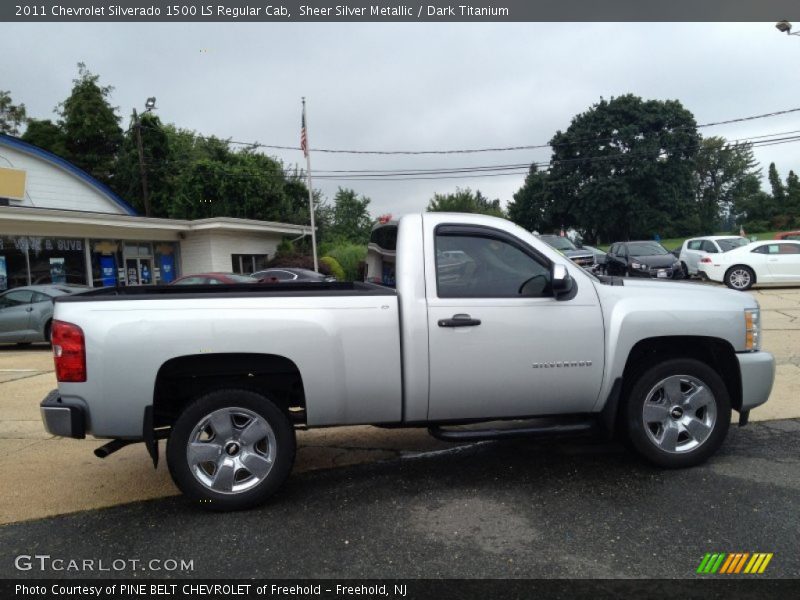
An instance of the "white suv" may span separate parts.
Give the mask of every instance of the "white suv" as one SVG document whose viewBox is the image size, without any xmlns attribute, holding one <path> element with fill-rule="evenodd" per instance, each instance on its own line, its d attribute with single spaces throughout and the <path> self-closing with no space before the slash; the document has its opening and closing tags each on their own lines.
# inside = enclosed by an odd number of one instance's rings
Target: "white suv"
<svg viewBox="0 0 800 600">
<path fill-rule="evenodd" d="M 746 245 L 751 242 L 746 238 L 739 236 L 705 236 L 685 240 L 681 248 L 679 257 L 683 270 L 687 277 L 698 274 L 698 263 L 700 259 L 709 254 L 723 253 L 742 246 Z"/>
</svg>

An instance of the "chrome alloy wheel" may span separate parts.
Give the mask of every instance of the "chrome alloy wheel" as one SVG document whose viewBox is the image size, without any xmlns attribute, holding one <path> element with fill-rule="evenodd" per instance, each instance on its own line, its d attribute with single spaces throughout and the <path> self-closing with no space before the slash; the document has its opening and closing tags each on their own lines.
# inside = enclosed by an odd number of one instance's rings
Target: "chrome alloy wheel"
<svg viewBox="0 0 800 600">
<path fill-rule="evenodd" d="M 751 276 L 748 270 L 741 268 L 737 268 L 728 275 L 730 286 L 736 289 L 747 289 L 751 283 Z"/>
<path fill-rule="evenodd" d="M 658 382 L 648 393 L 643 406 L 643 421 L 646 433 L 651 442 L 665 452 L 677 454 L 687 453 L 696 449 L 708 439 L 715 427 L 717 418 L 717 403 L 711 389 L 703 382 L 695 377 L 687 375 L 672 375 Z"/>
<path fill-rule="evenodd" d="M 189 468 L 196 480 L 206 487 L 218 493 L 235 494 L 253 488 L 266 478 L 274 464 L 277 444 L 274 431 L 263 417 L 248 409 L 236 407 L 227 407 L 212 412 L 199 421 L 190 434 L 186 449 Z"/>
</svg>

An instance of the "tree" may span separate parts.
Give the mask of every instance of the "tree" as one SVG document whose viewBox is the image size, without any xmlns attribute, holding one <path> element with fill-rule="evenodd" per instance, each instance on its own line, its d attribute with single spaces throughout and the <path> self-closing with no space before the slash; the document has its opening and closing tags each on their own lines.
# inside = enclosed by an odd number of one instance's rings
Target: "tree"
<svg viewBox="0 0 800 600">
<path fill-rule="evenodd" d="M 778 173 L 774 162 L 769 164 L 768 175 L 768 179 L 771 187 L 772 195 L 775 201 L 780 205 L 784 202 L 785 196 L 785 189 Z"/>
<path fill-rule="evenodd" d="M 523 186 L 513 195 L 513 199 L 507 206 L 508 218 L 528 231 L 536 231 L 543 232 L 561 225 L 552 222 L 551 217 L 553 198 L 549 185 L 547 172 L 539 171 L 536 164 L 532 164 Z"/>
<path fill-rule="evenodd" d="M 359 198 L 354 190 L 350 189 L 339 188 L 334 198 L 334 203 L 331 216 L 331 224 L 329 230 L 331 239 L 338 241 L 346 241 L 356 244 L 366 244 L 369 238 L 373 222 L 368 211 L 368 206 L 371 201 L 368 197 L 363 196 Z M 343 262 L 342 266 L 346 268 Z"/>
<path fill-rule="evenodd" d="M 9 91 L 0 90 L 0 134 L 5 134 L 15 136 L 19 135 L 20 131 L 20 127 L 24 126 L 27 120 L 25 105 L 21 103 L 14 105 Z"/>
<path fill-rule="evenodd" d="M 699 139 L 694 118 L 678 101 L 647 100 L 628 94 L 608 101 L 603 99 L 585 112 L 574 117 L 567 131 L 557 131 L 550 143 L 553 149 L 549 179 L 554 200 L 552 214 L 566 226 L 573 226 L 584 232 L 585 239 L 622 240 L 659 234 L 663 237 L 685 233 L 692 227 L 686 220 L 692 213 L 695 189 L 694 176 L 694 158 L 698 151 Z"/>
<path fill-rule="evenodd" d="M 751 195 L 760 189 L 760 170 L 753 154 L 751 143 L 740 143 L 730 144 L 722 137 L 712 137 L 703 139 L 695 160 L 697 213 L 698 217 L 698 231 L 712 232 L 720 228 L 720 223 L 727 223 L 727 216 L 731 214 L 735 205 L 742 199 Z"/>
<path fill-rule="evenodd" d="M 786 180 L 785 195 L 785 199 L 780 211 L 786 215 L 788 218 L 786 225 L 800 226 L 800 180 L 793 170 L 790 170 Z"/>
<path fill-rule="evenodd" d="M 108 102 L 108 98 L 113 90 L 112 86 L 102 86 L 98 84 L 99 76 L 92 74 L 83 63 L 78 63 L 79 74 L 77 79 L 73 80 L 73 87 L 70 96 L 60 105 L 61 125 L 65 134 L 65 158 L 86 171 L 101 181 L 108 184 L 112 183 L 115 163 L 118 151 L 123 141 L 123 134 L 119 125 L 120 117 L 116 115 L 115 110 Z"/>
<path fill-rule="evenodd" d="M 49 120 L 44 120 L 30 119 L 25 132 L 22 136 L 23 140 L 29 143 L 60 156 L 66 155 L 65 144 L 65 138 L 63 129 L 57 124 Z"/>
<path fill-rule="evenodd" d="M 427 211 L 432 212 L 453 212 L 476 213 L 500 217 L 505 216 L 499 199 L 489 201 L 478 189 L 474 194 L 470 188 L 457 188 L 456 192 L 447 194 L 435 194 L 428 204 Z"/>
</svg>

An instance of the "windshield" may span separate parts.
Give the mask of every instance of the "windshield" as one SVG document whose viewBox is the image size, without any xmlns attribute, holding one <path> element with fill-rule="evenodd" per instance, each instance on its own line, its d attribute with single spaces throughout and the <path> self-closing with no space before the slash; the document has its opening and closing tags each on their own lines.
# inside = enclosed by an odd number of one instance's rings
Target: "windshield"
<svg viewBox="0 0 800 600">
<path fill-rule="evenodd" d="M 723 252 L 727 252 L 733 249 L 744 246 L 749 244 L 749 240 L 743 237 L 733 237 L 735 238 L 718 239 L 717 242 Z"/>
<path fill-rule="evenodd" d="M 666 255 L 670 253 L 667 250 L 657 242 L 634 242 L 628 244 L 628 251 L 631 256 L 647 256 Z"/>
<path fill-rule="evenodd" d="M 542 240 L 552 247 L 559 250 L 577 250 L 576 246 L 566 237 L 556 236 L 541 236 Z"/>
</svg>

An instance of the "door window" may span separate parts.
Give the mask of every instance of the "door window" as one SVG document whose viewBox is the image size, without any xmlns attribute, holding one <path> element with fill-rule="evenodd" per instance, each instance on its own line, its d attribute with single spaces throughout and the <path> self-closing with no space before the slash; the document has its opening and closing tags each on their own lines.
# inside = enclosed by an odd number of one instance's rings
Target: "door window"
<svg viewBox="0 0 800 600">
<path fill-rule="evenodd" d="M 436 269 L 438 296 L 442 298 L 498 298 L 551 296 L 549 265 L 517 245 L 489 234 L 436 233 Z"/>
<path fill-rule="evenodd" d="M 779 248 L 778 253 L 781 254 L 800 254 L 800 245 L 796 244 L 792 244 L 778 244 Z"/>
<path fill-rule="evenodd" d="M 713 242 L 709 240 L 706 240 L 702 242 L 702 250 L 708 253 L 718 253 L 718 251 L 716 246 Z"/>
<path fill-rule="evenodd" d="M 18 291 L 11 291 L 0 298 L 0 308 L 7 308 L 31 303 L 33 295 L 33 292 L 29 290 L 20 290 Z"/>
<path fill-rule="evenodd" d="M 688 241 L 687 249 L 690 250 L 700 250 L 702 249 L 703 241 L 701 240 L 693 240 L 689 242 Z"/>
</svg>

